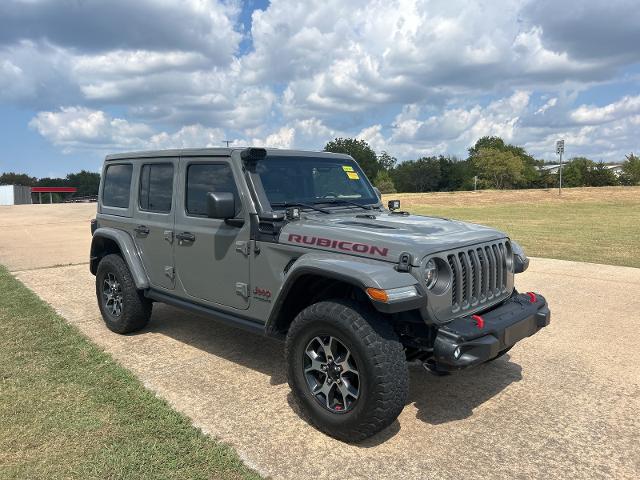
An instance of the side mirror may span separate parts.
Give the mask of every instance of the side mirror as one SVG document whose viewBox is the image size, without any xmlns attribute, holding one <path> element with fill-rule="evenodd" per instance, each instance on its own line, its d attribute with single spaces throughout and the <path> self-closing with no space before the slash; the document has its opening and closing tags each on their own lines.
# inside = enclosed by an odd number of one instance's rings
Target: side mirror
<svg viewBox="0 0 640 480">
<path fill-rule="evenodd" d="M 399 210 L 400 208 L 400 200 L 390 200 L 388 203 L 388 209 L 391 211 Z"/>
<path fill-rule="evenodd" d="M 381 192 L 377 187 L 373 187 L 374 191 L 379 199 L 381 200 L 382 199 L 382 195 Z"/>
<path fill-rule="evenodd" d="M 226 220 L 235 217 L 235 198 L 233 193 L 227 192 L 207 192 L 207 216 L 210 218 Z"/>
</svg>

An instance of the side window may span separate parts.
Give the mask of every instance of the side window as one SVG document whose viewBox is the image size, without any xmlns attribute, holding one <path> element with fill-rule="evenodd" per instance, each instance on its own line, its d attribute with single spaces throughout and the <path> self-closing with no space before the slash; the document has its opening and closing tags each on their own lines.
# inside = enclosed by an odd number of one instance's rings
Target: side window
<svg viewBox="0 0 640 480">
<path fill-rule="evenodd" d="M 130 190 L 133 168 L 131 164 L 108 165 L 105 175 L 103 190 L 103 205 L 112 207 L 129 208 Z"/>
<path fill-rule="evenodd" d="M 165 164 L 147 164 L 142 166 L 140 177 L 139 198 L 139 206 L 143 210 L 160 213 L 168 213 L 171 211 L 173 187 L 173 182 L 174 168 L 172 164 L 163 163 Z"/>
<path fill-rule="evenodd" d="M 234 178 L 229 164 L 219 164 L 190 164 L 187 171 L 186 200 L 186 210 L 189 215 L 202 216 L 206 216 L 207 212 L 207 203 L 206 196 L 208 192 L 228 192 L 233 193 L 236 201 L 236 215 L 240 212 L 241 206 Z"/>
</svg>

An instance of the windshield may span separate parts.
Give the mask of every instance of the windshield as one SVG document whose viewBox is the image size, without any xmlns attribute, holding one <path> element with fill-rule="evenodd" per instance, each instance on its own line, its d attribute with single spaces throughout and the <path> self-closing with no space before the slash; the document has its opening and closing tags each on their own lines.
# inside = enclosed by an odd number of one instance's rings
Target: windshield
<svg viewBox="0 0 640 480">
<path fill-rule="evenodd" d="M 267 198 L 274 209 L 281 208 L 293 204 L 306 204 L 310 205 L 338 203 L 342 206 L 347 206 L 351 203 L 362 205 L 377 204 L 379 201 L 373 189 L 360 168 L 353 160 L 338 159 L 317 157 L 277 157 L 270 156 L 256 162 L 255 173 L 260 179 Z"/>
</svg>

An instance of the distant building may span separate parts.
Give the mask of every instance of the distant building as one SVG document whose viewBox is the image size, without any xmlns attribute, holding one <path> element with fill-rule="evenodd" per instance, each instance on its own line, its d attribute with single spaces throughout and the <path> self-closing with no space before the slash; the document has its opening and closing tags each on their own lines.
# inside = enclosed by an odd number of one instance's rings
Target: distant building
<svg viewBox="0 0 640 480">
<path fill-rule="evenodd" d="M 618 177 L 623 173 L 623 166 L 621 165 L 607 165 L 607 168 Z"/>
<path fill-rule="evenodd" d="M 0 185 L 0 205 L 9 205 L 30 204 L 32 203 L 31 194 L 31 187 L 14 185 Z"/>
<path fill-rule="evenodd" d="M 553 164 L 551 165 L 544 165 L 539 168 L 539 170 L 543 173 L 554 174 L 558 174 L 560 168 L 560 164 Z M 567 164 L 563 164 L 564 167 Z"/>
<path fill-rule="evenodd" d="M 549 165 L 544 165 L 538 168 L 541 173 L 555 174 L 559 174 L 560 164 L 551 164 Z M 613 165 L 605 164 L 606 168 L 608 169 L 617 176 L 620 176 L 622 173 L 622 165 Z M 563 164 L 563 168 L 565 168 L 569 162 Z"/>
</svg>

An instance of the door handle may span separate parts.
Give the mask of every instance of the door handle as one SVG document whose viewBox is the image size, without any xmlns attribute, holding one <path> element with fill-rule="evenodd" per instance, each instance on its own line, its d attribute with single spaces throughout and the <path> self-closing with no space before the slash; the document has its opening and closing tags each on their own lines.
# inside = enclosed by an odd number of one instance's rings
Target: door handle
<svg viewBox="0 0 640 480">
<path fill-rule="evenodd" d="M 186 242 L 191 243 L 195 242 L 196 238 L 195 235 L 189 232 L 183 232 L 175 235 L 176 239 L 180 242 Z"/>
<path fill-rule="evenodd" d="M 144 225 L 138 225 L 134 230 L 137 234 L 142 235 L 147 235 L 150 233 L 150 229 Z"/>
</svg>

